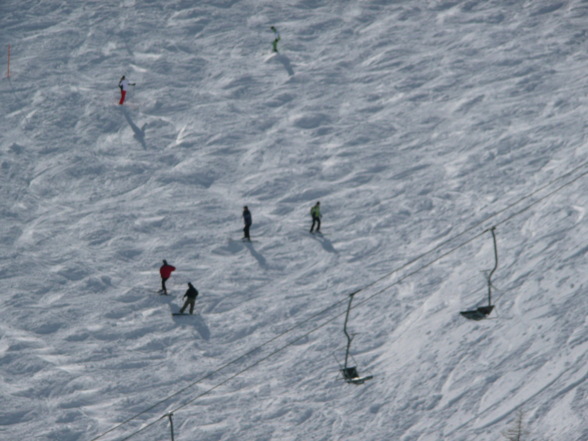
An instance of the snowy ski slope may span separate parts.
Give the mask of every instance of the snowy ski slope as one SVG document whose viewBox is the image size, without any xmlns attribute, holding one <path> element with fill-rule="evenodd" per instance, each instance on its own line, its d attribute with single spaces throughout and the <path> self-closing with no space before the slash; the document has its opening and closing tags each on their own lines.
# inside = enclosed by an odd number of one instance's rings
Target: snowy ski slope
<svg viewBox="0 0 588 441">
<path fill-rule="evenodd" d="M 0 440 L 90 441 L 171 439 L 169 412 L 173 413 L 175 440 L 384 441 L 496 441 L 522 411 L 529 441 L 588 441 L 587 205 L 586 96 L 588 3 L 581 0 L 388 0 L 271 2 L 266 0 L 144 1 L 3 0 L 0 4 L 0 112 L 0 277 L 4 288 L 0 313 Z M 486 274 L 494 265 L 492 238 L 487 229 L 496 226 L 499 263 L 493 278 L 495 310 L 485 322 L 466 321 L 458 312 L 486 304 Z M 361 386 L 345 384 L 338 371 L 346 353 L 343 323 L 349 296 L 356 291 L 349 321 L 353 362 L 361 373 L 375 378 Z M 173 317 L 190 280 L 200 290 L 195 317 Z M 157 295 L 162 258 L 179 268 L 168 282 L 171 297 Z M 309 208 L 321 200 L 324 235 L 309 235 Z M 253 211 L 252 244 L 241 243 L 243 204 Z M 124 106 L 117 106 L 120 75 L 136 83 Z M 272 24 L 281 32 L 280 54 L 271 54 Z M 11 48 L 9 79 L 6 51 Z"/>
</svg>

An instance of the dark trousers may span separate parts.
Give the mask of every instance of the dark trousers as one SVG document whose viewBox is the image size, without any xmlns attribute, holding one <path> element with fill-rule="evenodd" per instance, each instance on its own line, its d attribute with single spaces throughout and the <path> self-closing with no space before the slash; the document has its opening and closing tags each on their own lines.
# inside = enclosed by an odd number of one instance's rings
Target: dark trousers
<svg viewBox="0 0 588 441">
<path fill-rule="evenodd" d="M 319 232 L 320 232 L 320 224 L 321 226 L 320 218 L 315 216 L 313 216 L 312 219 L 312 223 L 311 227 L 310 232 L 314 232 L 313 231 L 316 224 L 316 231 Z"/>
<path fill-rule="evenodd" d="M 244 229 L 243 230 L 244 234 L 244 238 L 250 240 L 250 234 L 249 229 L 250 231 L 250 225 L 245 225 Z"/>
<path fill-rule="evenodd" d="M 194 309 L 196 298 L 186 298 L 186 300 L 183 306 L 180 311 L 180 313 L 184 313 L 185 309 L 189 306 L 190 306 L 190 310 L 189 313 L 192 314 Z"/>
<path fill-rule="evenodd" d="M 164 294 L 167 294 L 167 291 L 165 283 L 168 279 L 169 278 L 162 278 L 162 289 L 161 289 Z"/>
</svg>

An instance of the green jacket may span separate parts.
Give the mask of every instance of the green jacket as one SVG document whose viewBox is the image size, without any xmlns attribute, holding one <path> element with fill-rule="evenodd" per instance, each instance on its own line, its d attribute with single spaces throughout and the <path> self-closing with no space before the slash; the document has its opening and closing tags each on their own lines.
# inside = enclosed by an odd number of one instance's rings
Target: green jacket
<svg viewBox="0 0 588 441">
<path fill-rule="evenodd" d="M 316 205 L 311 208 L 310 213 L 312 217 L 316 217 L 321 218 L 320 206 L 319 206 Z"/>
</svg>

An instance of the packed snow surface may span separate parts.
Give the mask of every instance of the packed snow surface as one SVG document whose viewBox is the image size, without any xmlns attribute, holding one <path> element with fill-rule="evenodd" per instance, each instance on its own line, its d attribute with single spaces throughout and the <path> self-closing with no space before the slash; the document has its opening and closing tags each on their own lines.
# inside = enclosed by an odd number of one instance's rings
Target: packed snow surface
<svg viewBox="0 0 588 441">
<path fill-rule="evenodd" d="M 144 1 L 3 0 L 0 4 L 1 67 L 0 96 L 0 277 L 4 288 L 0 313 L 0 439 L 5 440 L 93 441 L 98 440 L 166 440 L 174 433 L 175 440 L 384 441 L 496 441 L 520 414 L 529 438 L 538 441 L 588 441 L 588 337 L 587 252 L 588 160 L 586 126 L 588 3 L 581 0 L 373 0 L 351 1 L 188 0 Z M 342 326 L 352 298 L 347 325 L 351 340 L 349 364 L 373 378 L 362 385 L 346 384 L 341 375 L 347 342 Z M 498 263 L 489 285 L 495 310 L 483 321 L 466 320 L 458 312 L 486 305 L 490 271 Z M 175 317 L 190 280 L 199 291 L 195 316 Z M 168 283 L 171 296 L 158 296 L 162 259 L 177 267 Z M 322 208 L 322 235 L 309 234 L 309 209 L 319 200 Z M 253 216 L 252 243 L 242 243 L 242 207 L 248 204 Z M 123 106 L 118 105 L 120 76 L 134 83 Z M 279 53 L 272 53 L 273 25 L 280 31 Z M 497 263 L 490 228 L 496 227 Z"/>
</svg>

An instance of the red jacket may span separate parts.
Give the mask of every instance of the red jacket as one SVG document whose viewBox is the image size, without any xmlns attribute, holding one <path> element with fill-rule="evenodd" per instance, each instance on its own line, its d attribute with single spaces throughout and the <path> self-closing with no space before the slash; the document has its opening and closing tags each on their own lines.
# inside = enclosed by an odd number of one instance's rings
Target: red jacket
<svg viewBox="0 0 588 441">
<path fill-rule="evenodd" d="M 176 270 L 177 269 L 173 266 L 169 265 L 162 265 L 160 269 L 160 274 L 162 278 L 167 279 L 170 277 L 172 272 Z"/>
</svg>

